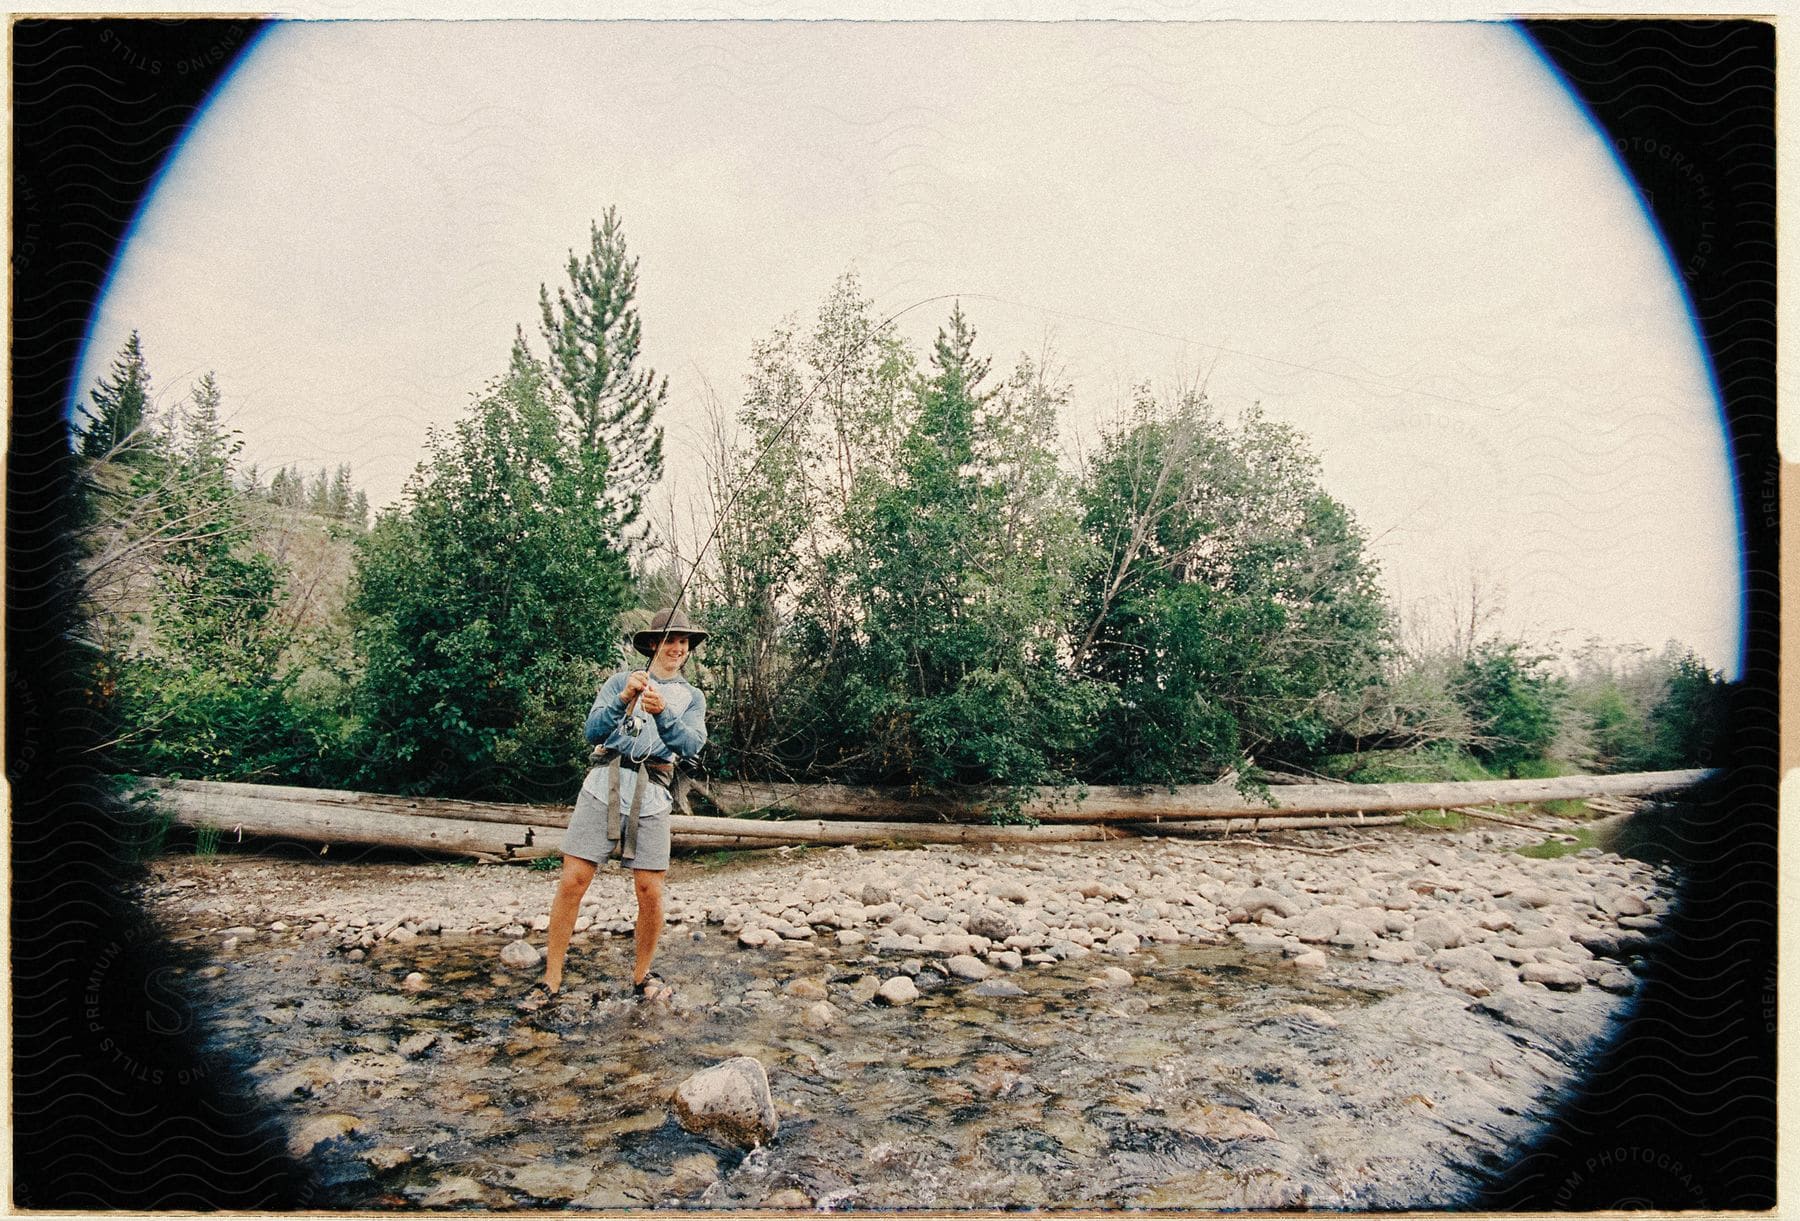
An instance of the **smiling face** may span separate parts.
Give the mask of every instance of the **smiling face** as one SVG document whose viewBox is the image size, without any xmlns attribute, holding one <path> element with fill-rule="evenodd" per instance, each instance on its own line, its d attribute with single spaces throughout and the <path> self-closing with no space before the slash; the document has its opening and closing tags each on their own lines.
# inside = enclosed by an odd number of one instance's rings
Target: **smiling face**
<svg viewBox="0 0 1800 1221">
<path fill-rule="evenodd" d="M 661 644 L 651 661 L 650 672 L 654 677 L 663 678 L 672 677 L 679 672 L 690 651 L 689 636 L 679 633 L 672 633 Z"/>
</svg>

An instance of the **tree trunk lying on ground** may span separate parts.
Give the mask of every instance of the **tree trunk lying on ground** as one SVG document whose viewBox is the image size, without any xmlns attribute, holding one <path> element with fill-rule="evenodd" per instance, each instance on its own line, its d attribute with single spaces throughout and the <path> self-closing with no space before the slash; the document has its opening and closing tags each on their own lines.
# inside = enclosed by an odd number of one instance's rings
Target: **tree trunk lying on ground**
<svg viewBox="0 0 1800 1221">
<path fill-rule="evenodd" d="M 1402 824 L 1405 820 L 1405 814 L 1384 814 L 1373 816 L 1233 818 L 1213 818 L 1135 823 L 1104 824 L 1117 828 L 1123 828 L 1141 836 L 1175 835 L 1184 836 L 1214 836 L 1236 833 L 1251 833 L 1288 830 L 1371 827 Z"/>
<path fill-rule="evenodd" d="M 1374 785 L 1331 783 L 1271 787 L 1267 801 L 1226 784 L 1042 790 L 1019 809 L 1020 814 L 1040 822 L 1140 822 L 1153 818 L 1232 818 L 1312 814 L 1345 814 L 1440 809 L 1462 805 L 1521 804 L 1552 800 L 1644 795 L 1692 788 L 1713 773 L 1704 769 L 1616 775 L 1570 776 L 1542 779 Z M 964 820 L 982 815 L 997 803 L 992 794 L 943 792 L 912 794 L 907 789 L 865 789 L 840 786 L 711 781 L 695 787 L 720 811 L 737 814 L 778 811 L 813 816 L 848 814 L 865 819 L 916 819 L 923 813 Z"/>
<path fill-rule="evenodd" d="M 1655 793 L 1690 787 L 1709 774 L 1699 771 L 1430 785 L 1312 785 L 1280 791 L 1278 807 L 1246 799 L 1228 786 L 1191 786 L 1176 790 L 1092 789 L 1078 807 L 1029 801 L 1022 812 L 1051 826 L 889 821 L 905 799 L 897 792 L 823 786 L 711 785 L 714 806 L 728 809 L 748 799 L 762 812 L 777 789 L 786 808 L 864 814 L 866 821 L 785 820 L 674 815 L 670 823 L 676 847 L 765 847 L 783 844 L 950 843 L 1036 843 L 1099 840 L 1135 835 L 1200 834 L 1384 825 L 1401 821 L 1399 816 L 1369 817 L 1366 812 L 1441 808 L 1480 803 L 1508 803 L 1586 795 Z M 502 859 L 526 859 L 559 853 L 570 808 L 418 798 L 294 787 L 149 778 L 163 806 L 183 825 L 216 827 L 228 833 L 315 843 L 363 843 Z M 932 796 L 918 801 L 911 811 L 970 817 L 977 806 Z"/>
</svg>

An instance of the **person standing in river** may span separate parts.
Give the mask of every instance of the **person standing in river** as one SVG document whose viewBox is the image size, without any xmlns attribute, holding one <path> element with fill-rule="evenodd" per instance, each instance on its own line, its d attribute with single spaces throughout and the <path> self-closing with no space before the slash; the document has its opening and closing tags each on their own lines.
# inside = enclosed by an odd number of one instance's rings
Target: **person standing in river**
<svg viewBox="0 0 1800 1221">
<path fill-rule="evenodd" d="M 651 969 L 663 923 L 663 888 L 670 857 L 672 790 L 677 762 L 695 757 L 706 742 L 705 696 L 681 675 L 689 655 L 709 634 L 676 608 L 666 608 L 655 613 L 648 628 L 633 635 L 633 646 L 649 660 L 648 669 L 615 673 L 601 687 L 585 725 L 586 740 L 595 747 L 594 763 L 582 785 L 564 841 L 562 873 L 550 913 L 545 975 L 519 1005 L 526 1012 L 538 1010 L 560 991 L 565 957 L 580 904 L 600 860 L 616 856 L 632 874 L 637 906 L 632 992 L 639 999 L 664 999 L 672 990 Z"/>
</svg>

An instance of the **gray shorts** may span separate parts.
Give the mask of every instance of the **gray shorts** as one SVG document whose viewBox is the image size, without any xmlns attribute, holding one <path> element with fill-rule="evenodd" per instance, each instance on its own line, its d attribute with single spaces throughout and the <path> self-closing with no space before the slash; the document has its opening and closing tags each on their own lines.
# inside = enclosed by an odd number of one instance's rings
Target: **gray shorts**
<svg viewBox="0 0 1800 1221">
<path fill-rule="evenodd" d="M 577 796 L 571 821 L 562 841 L 562 854 L 593 862 L 601 862 L 610 856 L 615 846 L 606 833 L 607 802 L 610 765 L 591 768 Z M 662 871 L 670 865 L 672 796 L 662 785 L 644 778 L 635 857 L 621 862 L 627 868 Z M 639 778 L 636 770 L 620 765 L 620 819 L 622 832 Z"/>
</svg>

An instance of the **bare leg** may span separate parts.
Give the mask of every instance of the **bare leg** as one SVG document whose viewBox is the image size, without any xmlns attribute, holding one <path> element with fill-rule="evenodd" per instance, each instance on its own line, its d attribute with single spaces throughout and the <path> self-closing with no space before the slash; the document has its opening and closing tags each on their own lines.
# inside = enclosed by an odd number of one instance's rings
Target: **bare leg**
<svg viewBox="0 0 1800 1221">
<path fill-rule="evenodd" d="M 635 957 L 632 981 L 634 985 L 643 981 L 650 971 L 663 923 L 663 884 L 666 871 L 634 870 L 633 875 L 637 906 L 637 917 L 635 927 Z"/>
<path fill-rule="evenodd" d="M 596 871 L 595 862 L 564 855 L 561 877 L 551 910 L 546 953 L 545 985 L 553 994 L 560 989 L 566 952 L 577 916 L 580 903 Z"/>
</svg>

